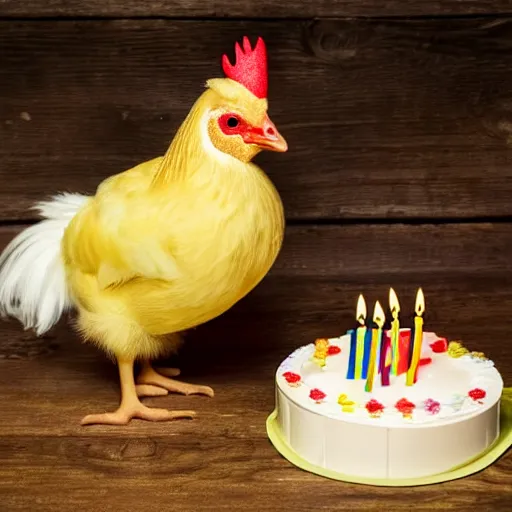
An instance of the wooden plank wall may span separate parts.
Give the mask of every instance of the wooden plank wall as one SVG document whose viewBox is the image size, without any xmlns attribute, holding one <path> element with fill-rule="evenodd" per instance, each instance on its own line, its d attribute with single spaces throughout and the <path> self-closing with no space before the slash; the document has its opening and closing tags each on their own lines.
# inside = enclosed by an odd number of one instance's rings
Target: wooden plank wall
<svg viewBox="0 0 512 512">
<path fill-rule="evenodd" d="M 257 157 L 283 196 L 288 221 L 284 248 L 274 268 L 260 286 L 227 314 L 192 333 L 179 360 L 185 378 L 214 386 L 215 400 L 175 396 L 150 400 L 152 405 L 180 409 L 198 408 L 198 421 L 156 425 L 135 421 L 125 427 L 79 427 L 80 416 L 114 407 L 119 393 L 114 366 L 91 347 L 82 346 L 65 321 L 40 340 L 14 322 L 2 322 L 0 330 L 0 418 L 0 511 L 121 510 L 180 511 L 353 510 L 510 510 L 510 454 L 486 471 L 465 480 L 434 486 L 402 489 L 341 484 L 300 471 L 276 454 L 263 429 L 274 400 L 272 380 L 276 365 L 289 351 L 318 337 L 336 335 L 353 325 L 356 296 L 363 291 L 370 304 L 378 298 L 386 302 L 389 285 L 398 290 L 404 323 L 411 318 L 416 287 L 423 286 L 427 300 L 426 325 L 495 359 L 507 385 L 512 386 L 512 353 L 509 340 L 512 292 L 512 4 L 509 0 L 316 0 L 309 1 L 245 0 L 0 0 L 0 250 L 22 229 L 35 221 L 32 203 L 60 190 L 93 193 L 100 180 L 162 153 L 208 78 L 220 75 L 220 56 L 244 35 L 265 37 L 270 52 L 270 114 L 289 142 L 290 152 Z"/>
<path fill-rule="evenodd" d="M 4 0 L 0 3 L 0 235 L 1 247 L 19 230 L 34 220 L 31 203 L 61 189 L 91 193 L 102 179 L 162 153 L 208 77 L 220 76 L 220 58 L 243 35 L 265 37 L 270 55 L 270 114 L 291 145 L 287 155 L 262 155 L 258 160 L 281 191 L 289 223 L 284 249 L 274 269 L 260 287 L 228 314 L 198 332 L 199 341 L 218 335 L 228 352 L 244 343 L 264 357 L 277 359 L 317 335 L 332 335 L 351 327 L 356 296 L 363 291 L 369 300 L 386 299 L 389 286 L 394 285 L 403 301 L 404 314 L 411 315 L 415 288 L 423 285 L 428 303 L 428 321 L 438 331 L 467 340 L 501 361 L 501 371 L 512 385 L 512 355 L 506 344 L 512 297 L 512 92 L 512 4 L 504 0 L 432 1 L 323 0 L 315 2 L 221 1 L 135 2 Z M 49 350 L 63 335 L 39 341 L 10 322 L 0 332 L 0 353 L 5 357 L 25 357 Z"/>
</svg>

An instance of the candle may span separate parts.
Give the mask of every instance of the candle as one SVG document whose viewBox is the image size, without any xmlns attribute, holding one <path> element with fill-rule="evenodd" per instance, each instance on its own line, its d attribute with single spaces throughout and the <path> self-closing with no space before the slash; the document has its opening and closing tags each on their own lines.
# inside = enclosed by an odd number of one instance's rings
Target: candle
<svg viewBox="0 0 512 512">
<path fill-rule="evenodd" d="M 368 373 L 365 387 L 365 391 L 371 392 L 373 388 L 373 383 L 377 361 L 377 354 L 381 343 L 382 329 L 385 319 L 384 312 L 378 300 L 375 305 L 373 319 L 374 322 L 377 326 L 377 328 L 372 330 L 371 348 L 368 369 Z"/>
<path fill-rule="evenodd" d="M 393 288 L 390 288 L 389 297 L 389 304 L 391 312 L 393 319 L 391 323 L 391 340 L 392 362 L 391 375 L 398 375 L 399 351 L 399 337 L 400 327 L 398 318 L 398 314 L 400 311 L 400 307 L 397 296 Z"/>
<path fill-rule="evenodd" d="M 401 375 L 407 372 L 409 365 L 409 356 L 411 341 L 411 329 L 399 331 L 398 350 L 398 360 L 397 375 Z"/>
<path fill-rule="evenodd" d="M 425 309 L 425 302 L 423 293 L 420 287 L 417 292 L 415 309 L 416 315 L 414 321 L 414 336 L 411 335 L 411 341 L 413 341 L 413 348 L 411 362 L 408 369 L 406 379 L 406 383 L 409 387 L 415 383 L 417 370 L 421 354 L 423 335 L 423 320 L 422 316 Z"/>
<path fill-rule="evenodd" d="M 360 325 L 357 329 L 356 351 L 355 364 L 355 379 L 359 379 L 363 378 L 362 371 L 363 373 L 363 363 L 365 348 L 365 338 L 366 330 L 365 321 L 367 313 L 366 304 L 363 295 L 360 295 L 358 300 L 356 314 L 356 318 Z"/>
<path fill-rule="evenodd" d="M 356 329 L 349 330 L 350 338 L 350 348 L 348 364 L 347 373 L 346 379 L 355 379 L 355 370 L 356 350 L 357 348 Z"/>
<path fill-rule="evenodd" d="M 366 312 L 366 304 L 363 295 L 360 295 L 358 299 L 356 313 L 356 319 L 359 323 L 360 327 L 349 331 L 350 337 L 350 349 L 347 373 L 347 379 L 361 379 L 362 362 L 364 349 L 364 338 L 366 330 L 365 324 Z"/>
<path fill-rule="evenodd" d="M 392 354 L 390 346 L 390 339 L 388 339 L 388 349 L 386 352 L 385 364 L 385 368 L 390 368 L 392 364 Z"/>
<path fill-rule="evenodd" d="M 364 340 L 364 350 L 362 366 L 362 374 L 360 378 L 365 379 L 367 378 L 370 356 L 372 340 L 372 329 L 366 329 Z"/>
<path fill-rule="evenodd" d="M 381 345 L 380 358 L 380 365 L 379 367 L 381 375 L 381 384 L 384 386 L 390 386 L 391 358 L 391 338 L 389 337 L 389 333 L 383 333 Z"/>
</svg>

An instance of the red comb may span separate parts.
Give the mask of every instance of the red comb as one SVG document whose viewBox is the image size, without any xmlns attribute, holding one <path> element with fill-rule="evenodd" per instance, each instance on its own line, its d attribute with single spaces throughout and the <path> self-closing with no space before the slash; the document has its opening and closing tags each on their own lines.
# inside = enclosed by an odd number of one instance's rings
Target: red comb
<svg viewBox="0 0 512 512">
<path fill-rule="evenodd" d="M 243 37 L 243 51 L 238 42 L 235 45 L 236 64 L 232 66 L 227 56 L 223 54 L 222 63 L 223 69 L 227 77 L 236 81 L 245 87 L 258 98 L 266 98 L 268 86 L 266 46 L 262 38 L 259 38 L 254 49 L 252 49 L 248 37 Z"/>
</svg>

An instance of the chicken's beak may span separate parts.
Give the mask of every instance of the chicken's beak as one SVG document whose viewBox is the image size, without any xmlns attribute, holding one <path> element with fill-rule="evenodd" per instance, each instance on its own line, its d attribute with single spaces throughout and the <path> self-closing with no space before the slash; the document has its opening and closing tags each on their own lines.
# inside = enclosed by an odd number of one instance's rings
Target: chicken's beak
<svg viewBox="0 0 512 512">
<path fill-rule="evenodd" d="M 265 150 L 280 152 L 286 152 L 288 148 L 287 142 L 278 131 L 267 115 L 262 126 L 253 128 L 247 131 L 244 137 L 244 141 L 247 143 L 254 144 Z"/>
</svg>

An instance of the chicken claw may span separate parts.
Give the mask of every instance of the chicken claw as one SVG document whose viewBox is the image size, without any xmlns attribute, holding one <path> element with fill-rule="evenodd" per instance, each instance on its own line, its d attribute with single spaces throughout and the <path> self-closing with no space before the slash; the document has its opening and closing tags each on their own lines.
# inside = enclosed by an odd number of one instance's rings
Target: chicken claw
<svg viewBox="0 0 512 512">
<path fill-rule="evenodd" d="M 148 384 L 141 384 L 136 386 L 137 396 L 141 398 L 144 397 L 153 397 L 164 396 L 168 395 L 169 391 L 159 386 L 155 386 Z"/>
<path fill-rule="evenodd" d="M 114 413 L 93 414 L 85 416 L 81 421 L 81 425 L 101 424 L 112 425 L 125 425 L 129 423 L 131 419 L 136 418 L 149 421 L 167 421 L 184 418 L 192 418 L 197 414 L 193 411 L 189 411 L 185 410 L 175 411 L 157 408 L 149 408 L 140 403 L 135 403 L 132 405 L 122 405 Z"/>
<path fill-rule="evenodd" d="M 174 368 L 160 368 L 156 370 L 148 363 L 145 362 L 137 379 L 137 393 L 147 391 L 154 392 L 156 388 L 160 388 L 169 392 L 179 393 L 184 395 L 199 394 L 205 395 L 211 397 L 215 396 L 212 388 L 208 386 L 185 383 L 165 376 L 166 374 L 170 377 L 179 375 L 179 370 Z M 143 396 L 159 396 L 155 394 L 147 395 Z"/>
<path fill-rule="evenodd" d="M 119 407 L 115 412 L 109 413 L 87 415 L 81 420 L 81 425 L 101 424 L 114 425 L 127 425 L 131 419 L 136 418 L 149 421 L 167 421 L 184 418 L 192 418 L 197 414 L 193 411 L 187 410 L 180 410 L 176 411 L 157 408 L 150 408 L 141 403 L 138 397 L 133 372 L 133 359 L 123 360 L 119 359 L 118 361 L 121 389 L 121 402 Z M 157 386 L 149 385 L 144 385 L 141 390 L 147 393 L 158 393 L 162 394 Z"/>
<path fill-rule="evenodd" d="M 136 386 L 136 392 L 139 397 L 152 397 L 165 396 L 169 394 L 168 390 L 162 387 L 149 384 L 140 384 Z M 169 377 L 175 377 L 180 375 L 181 371 L 176 368 L 160 368 L 159 371 L 160 374 Z"/>
</svg>

